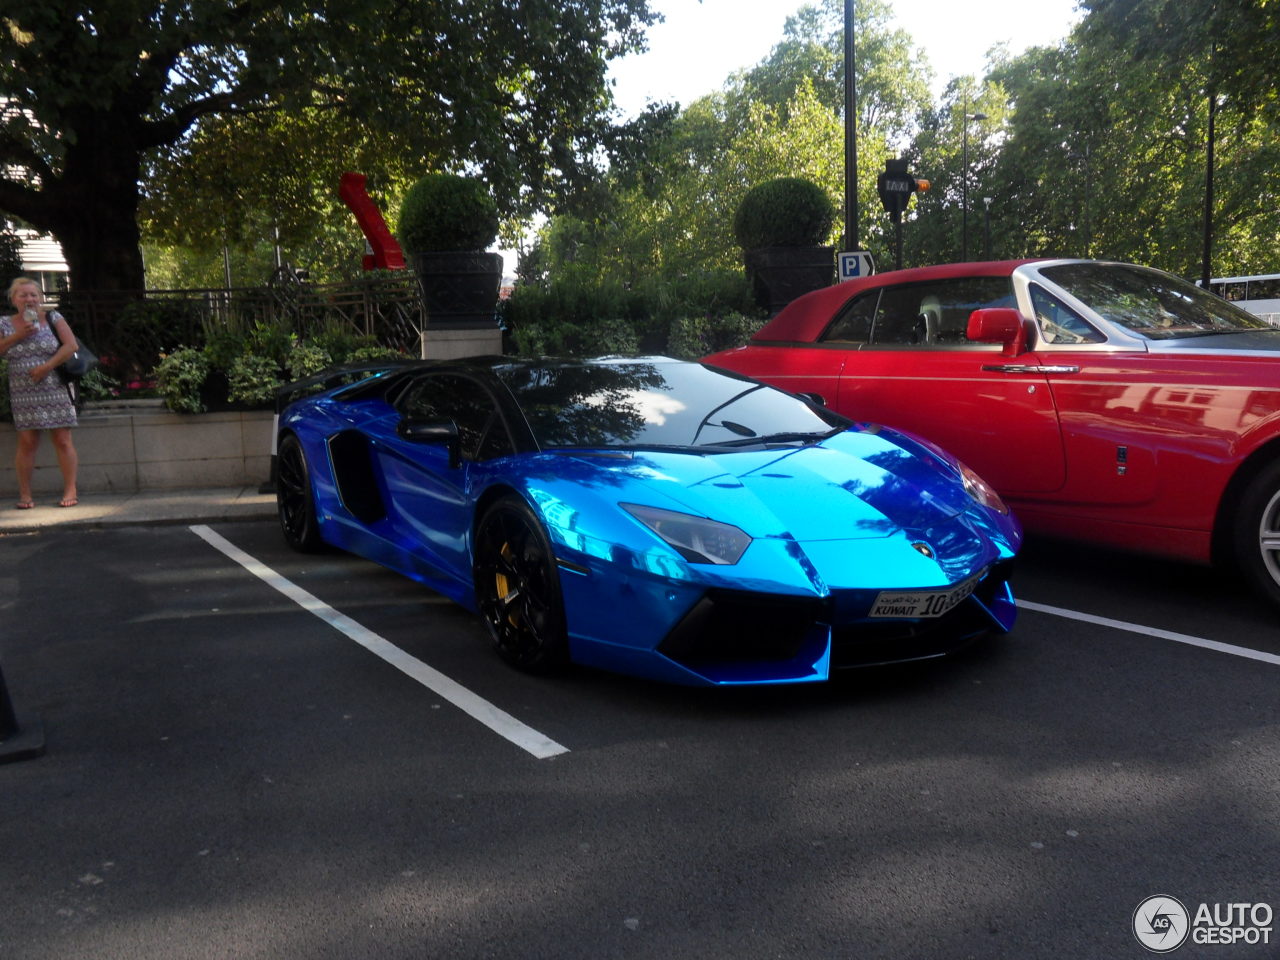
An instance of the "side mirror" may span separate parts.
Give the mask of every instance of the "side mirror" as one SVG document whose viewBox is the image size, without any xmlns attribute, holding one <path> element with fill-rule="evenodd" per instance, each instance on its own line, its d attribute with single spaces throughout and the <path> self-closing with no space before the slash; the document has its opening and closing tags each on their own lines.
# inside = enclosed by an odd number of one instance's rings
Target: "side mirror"
<svg viewBox="0 0 1280 960">
<path fill-rule="evenodd" d="M 408 442 L 426 444 L 445 444 L 449 457 L 449 468 L 458 468 L 461 463 L 459 431 L 455 422 L 451 420 L 423 420 L 407 417 L 400 420 L 397 426 L 397 435 Z"/>
<path fill-rule="evenodd" d="M 1004 356 L 1016 356 L 1025 350 L 1027 338 L 1026 324 L 1020 312 L 1013 308 L 986 308 L 973 311 L 969 318 L 966 330 L 967 339 L 973 342 L 1002 344 Z"/>
<path fill-rule="evenodd" d="M 827 406 L 825 399 L 820 393 L 812 392 L 801 392 L 794 395 L 802 399 L 816 406 L 823 407 Z"/>
</svg>

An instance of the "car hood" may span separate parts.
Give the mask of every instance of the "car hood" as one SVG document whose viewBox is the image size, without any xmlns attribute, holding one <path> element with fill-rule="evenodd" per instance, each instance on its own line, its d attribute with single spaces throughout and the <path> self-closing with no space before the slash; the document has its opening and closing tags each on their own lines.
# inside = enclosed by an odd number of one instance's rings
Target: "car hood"
<svg viewBox="0 0 1280 960">
<path fill-rule="evenodd" d="M 755 537 L 776 536 L 808 541 L 886 537 L 898 531 L 929 529 L 974 506 L 953 469 L 932 453 L 890 430 L 848 430 L 816 445 L 710 453 L 637 452 L 629 468 L 645 471 L 647 486 L 660 491 L 686 511 L 733 524 Z"/>
</svg>

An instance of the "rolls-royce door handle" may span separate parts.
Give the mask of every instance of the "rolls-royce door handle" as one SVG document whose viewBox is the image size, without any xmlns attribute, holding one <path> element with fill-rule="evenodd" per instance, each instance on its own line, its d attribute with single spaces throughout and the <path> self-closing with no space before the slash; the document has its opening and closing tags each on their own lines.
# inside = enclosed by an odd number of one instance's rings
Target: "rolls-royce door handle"
<svg viewBox="0 0 1280 960">
<path fill-rule="evenodd" d="M 1044 365 L 1022 364 L 1003 364 L 999 365 L 984 365 L 981 369 L 985 372 L 1020 373 L 1045 374 L 1071 374 L 1078 373 L 1080 368 L 1075 365 Z"/>
</svg>

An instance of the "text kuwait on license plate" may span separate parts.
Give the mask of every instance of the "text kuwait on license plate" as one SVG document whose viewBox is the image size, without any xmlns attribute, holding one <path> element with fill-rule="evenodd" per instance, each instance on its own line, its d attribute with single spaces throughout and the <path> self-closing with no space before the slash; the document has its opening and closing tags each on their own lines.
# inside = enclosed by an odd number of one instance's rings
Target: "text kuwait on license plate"
<svg viewBox="0 0 1280 960">
<path fill-rule="evenodd" d="M 872 618 L 932 618 L 944 615 L 973 593 L 985 572 L 984 571 L 947 590 L 904 590 L 880 591 L 868 615 Z"/>
</svg>

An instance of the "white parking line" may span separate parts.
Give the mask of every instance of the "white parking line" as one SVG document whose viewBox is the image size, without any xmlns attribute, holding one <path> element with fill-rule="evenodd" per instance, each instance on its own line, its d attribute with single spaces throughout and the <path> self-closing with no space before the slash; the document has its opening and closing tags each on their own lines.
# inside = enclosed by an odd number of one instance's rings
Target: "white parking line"
<svg viewBox="0 0 1280 960">
<path fill-rule="evenodd" d="M 212 546 L 296 603 L 509 741 L 540 760 L 566 753 L 568 749 L 526 725 L 512 716 L 333 608 L 243 551 L 205 525 L 196 525 L 189 528 Z"/>
<path fill-rule="evenodd" d="M 1280 665 L 1280 655 L 1273 654 L 1202 638 L 1097 616 L 1076 611 L 1036 603 L 1019 598 L 1017 602 L 1020 608 L 1134 633 L 1172 641 L 1275 665 Z"/>
</svg>

